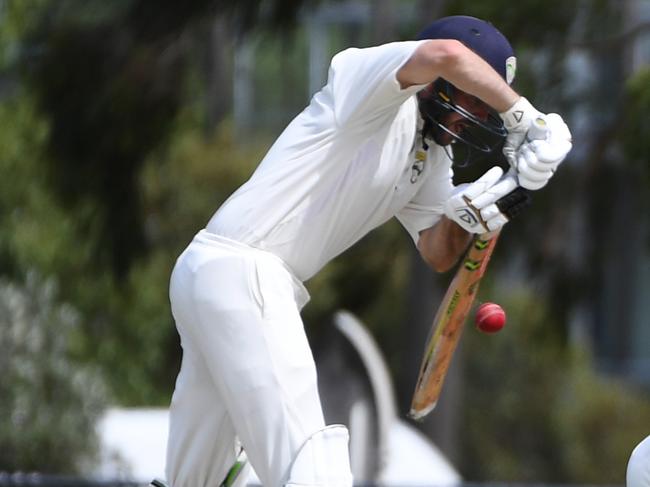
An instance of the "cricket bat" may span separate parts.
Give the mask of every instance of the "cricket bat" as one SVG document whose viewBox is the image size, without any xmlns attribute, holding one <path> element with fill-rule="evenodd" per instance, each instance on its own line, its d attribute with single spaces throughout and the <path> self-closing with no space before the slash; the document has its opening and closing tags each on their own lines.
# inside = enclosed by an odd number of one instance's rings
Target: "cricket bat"
<svg viewBox="0 0 650 487">
<path fill-rule="evenodd" d="M 409 416 L 414 419 L 422 419 L 435 408 L 454 352 L 460 338 L 465 321 L 474 301 L 478 288 L 496 244 L 499 232 L 491 235 L 483 234 L 475 238 L 456 273 L 436 313 L 426 345 L 410 409 Z M 527 140 L 544 139 L 548 131 L 545 119 L 538 115 L 531 123 L 527 136 Z"/>
<path fill-rule="evenodd" d="M 426 345 L 414 394 L 412 400 L 409 416 L 414 419 L 422 419 L 435 408 L 455 349 L 462 333 L 464 323 L 473 303 L 483 276 L 498 239 L 498 233 L 491 235 L 484 234 L 476 237 L 472 243 L 456 273 L 436 313 Z"/>
</svg>

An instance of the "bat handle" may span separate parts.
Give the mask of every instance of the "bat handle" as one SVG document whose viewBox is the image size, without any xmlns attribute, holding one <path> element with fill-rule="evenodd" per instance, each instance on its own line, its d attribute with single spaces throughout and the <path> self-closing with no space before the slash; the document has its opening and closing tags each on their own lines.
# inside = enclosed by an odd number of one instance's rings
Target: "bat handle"
<svg viewBox="0 0 650 487">
<path fill-rule="evenodd" d="M 527 141 L 539 140 L 545 140 L 549 131 L 548 126 L 546 121 L 542 115 L 538 115 L 535 119 L 531 121 L 531 124 L 526 135 Z"/>
</svg>

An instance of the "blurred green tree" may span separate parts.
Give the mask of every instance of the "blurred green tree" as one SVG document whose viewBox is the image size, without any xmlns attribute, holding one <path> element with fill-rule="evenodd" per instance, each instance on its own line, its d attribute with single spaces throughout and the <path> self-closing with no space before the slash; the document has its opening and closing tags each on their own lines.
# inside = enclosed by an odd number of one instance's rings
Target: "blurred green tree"
<svg viewBox="0 0 650 487">
<path fill-rule="evenodd" d="M 549 7 L 547 2 L 532 0 L 513 5 L 509 2 L 436 2 L 445 14 L 467 14 L 487 18 L 505 32 L 517 50 L 519 68 L 515 87 L 542 109 L 562 113 L 574 130 L 575 148 L 553 184 L 534 194 L 534 207 L 505 231 L 490 268 L 493 282 L 505 282 L 510 288 L 499 296 L 513 324 L 505 337 L 480 337 L 469 332 L 454 370 L 461 369 L 456 385 L 450 384 L 441 405 L 444 411 L 425 426 L 472 480 L 542 480 L 568 482 L 622 482 L 626 460 L 634 445 L 647 433 L 648 397 L 627 379 L 602 376 L 603 370 L 627 372 L 636 329 L 643 328 L 644 293 L 637 288 L 647 268 L 647 246 L 639 243 L 648 236 L 647 204 L 648 174 L 646 158 L 648 77 L 644 70 L 632 79 L 624 97 L 624 79 L 631 74 L 630 60 L 636 38 L 647 24 L 631 28 L 633 2 L 566 2 Z M 423 295 L 414 294 L 408 305 L 413 317 L 409 322 L 428 326 L 430 309 Z M 416 330 L 403 350 L 406 366 L 426 334 Z M 402 367 L 403 397 L 408 400 L 416 372 L 412 365 Z M 419 284 L 410 288 L 429 289 L 439 296 L 447 283 L 431 286 L 431 277 L 414 271 Z M 485 283 L 480 294 L 492 300 L 496 290 Z M 457 171 L 459 179 L 478 175 Z M 429 2 L 421 2 L 423 16 L 430 7 Z M 529 302 L 521 314 L 522 299 Z"/>
<path fill-rule="evenodd" d="M 219 65 L 209 65 L 215 51 L 227 59 L 235 39 L 252 26 L 274 26 L 283 37 L 307 0 L 163 2 L 150 0 L 125 0 L 118 2 L 40 0 L 36 2 L 6 2 L 0 34 L 3 103 L 0 107 L 0 273 L 22 284 L 30 268 L 57 279 L 62 301 L 73 303 L 79 314 L 79 328 L 70 341 L 69 356 L 100 365 L 117 400 L 126 405 L 167 404 L 180 354 L 167 300 L 168 276 L 176 256 L 215 209 L 252 171 L 270 141 L 248 133 L 245 144 L 235 144 L 226 109 L 211 114 L 207 101 L 227 97 L 213 83 Z M 456 438 L 463 438 L 455 455 L 469 479 L 588 481 L 587 463 L 598 462 L 596 473 L 620 464 L 629 437 L 614 429 L 637 430 L 643 424 L 645 400 L 618 382 L 615 387 L 588 373 L 590 361 L 576 361 L 567 336 L 577 305 L 591 307 L 608 276 L 598 262 L 636 255 L 620 245 L 614 253 L 607 250 L 607 234 L 626 239 L 614 226 L 626 207 L 610 208 L 611 181 L 622 191 L 644 169 L 647 75 L 640 75 L 630 86 L 629 117 L 621 117 L 621 40 L 608 44 L 601 37 L 620 32 L 624 21 L 617 2 L 558 2 L 551 8 L 542 0 L 477 2 L 422 1 L 416 25 L 398 26 L 406 39 L 433 15 L 463 13 L 489 18 L 508 35 L 518 49 L 520 66 L 516 87 L 543 108 L 567 114 L 582 106 L 598 123 L 592 143 L 580 142 L 587 155 L 563 165 L 564 176 L 536 195 L 532 210 L 504 233 L 490 273 L 504 279 L 516 272 L 521 293 L 503 301 L 520 330 L 489 346 L 470 335 L 465 356 L 468 370 L 462 387 L 467 398 L 455 417 L 443 416 Z M 333 310 L 343 307 L 353 311 L 372 327 L 394 370 L 403 403 L 410 397 L 429 318 L 450 276 L 434 277 L 421 263 L 404 231 L 393 221 L 369 235 L 307 283 L 314 297 L 303 314 L 316 344 Z M 575 48 L 596 60 L 598 83 L 569 86 L 566 53 Z M 264 58 L 255 76 L 280 105 L 288 100 L 268 74 L 287 75 L 291 63 L 283 64 Z M 375 41 L 394 29 L 384 1 L 373 2 Z M 306 46 L 284 43 L 279 50 L 269 43 L 262 52 L 300 60 Z M 609 463 L 593 448 L 595 431 L 610 439 L 604 451 L 617 452 Z M 351 28 L 337 28 L 332 44 L 339 48 L 345 32 L 353 30 L 355 43 L 374 39 Z M 641 169 L 630 170 L 607 145 L 621 142 L 629 159 Z M 482 455 L 499 440 L 494 457 Z M 613 400 L 617 395 L 633 397 L 629 402 Z M 609 417 L 629 419 L 630 423 L 607 421 Z M 615 200 L 627 201 L 637 188 Z M 517 430 L 529 432 L 529 436 L 512 434 Z M 491 295 L 487 284 L 481 294 Z"/>
<path fill-rule="evenodd" d="M 650 166 L 648 162 L 648 154 L 650 154 L 650 139 L 646 136 L 650 131 L 650 121 L 648 115 L 650 111 L 650 68 L 646 66 L 640 70 L 627 81 L 624 102 L 627 108 L 626 115 L 623 119 L 620 127 L 619 134 L 623 147 L 626 161 L 630 166 L 636 179 L 640 180 L 646 187 L 650 187 Z M 643 192 L 643 199 L 647 204 L 648 192 Z"/>
<path fill-rule="evenodd" d="M 8 184 L 0 210 L 5 230 L 0 238 L 0 260 L 3 274 L 19 280 L 32 265 L 61 279 L 61 296 L 78 304 L 85 333 L 78 337 L 74 351 L 77 356 L 103 364 L 116 395 L 126 404 L 166 402 L 174 375 L 180 355 L 167 304 L 166 287 L 174 253 L 185 243 L 189 233 L 180 233 L 163 242 L 156 233 L 156 215 L 147 213 L 151 204 L 142 185 L 145 164 L 165 160 L 165 147 L 175 130 L 187 134 L 178 122 L 181 109 L 189 103 L 202 118 L 206 115 L 194 90 L 204 95 L 206 89 L 196 78 L 198 60 L 195 52 L 206 24 L 219 15 L 234 21 L 236 32 L 244 33 L 254 25 L 266 25 L 281 29 L 295 20 L 300 1 L 247 2 L 207 1 L 186 3 L 137 0 L 110 3 L 77 1 L 58 2 L 42 0 L 27 8 L 19 2 L 7 3 L 0 32 L 3 74 L 13 88 L 5 93 L 1 117 L 6 158 L 2 162 Z M 209 215 L 205 208 L 200 219 L 186 222 L 195 231 Z M 212 159 L 216 154 L 201 154 L 200 164 Z M 213 210 L 218 199 L 204 205 Z M 194 119 L 191 131 L 203 123 Z M 230 164 L 229 155 L 220 162 Z"/>
<path fill-rule="evenodd" d="M 465 404 L 459 429 L 463 445 L 460 466 L 465 478 L 487 481 L 598 484 L 619 484 L 624 481 L 625 468 L 632 448 L 648 434 L 645 425 L 650 424 L 650 395 L 620 380 L 596 373 L 592 355 L 586 347 L 564 346 L 546 306 L 522 282 L 501 282 L 490 287 L 490 297 L 503 305 L 508 311 L 508 325 L 500 333 L 490 336 L 481 333 L 469 326 L 466 333 L 463 374 L 465 381 L 461 404 Z"/>
<path fill-rule="evenodd" d="M 140 173 L 145 157 L 166 140 L 181 106 L 186 99 L 188 65 L 192 63 L 194 46 L 190 32 L 206 16 L 229 15 L 241 33 L 259 23 L 281 27 L 293 21 L 303 0 L 262 2 L 258 0 L 248 2 L 208 0 L 182 3 L 171 1 L 131 0 L 106 7 L 97 2 L 70 1 L 41 3 L 39 24 L 30 33 L 29 49 L 34 52 L 25 68 L 26 78 L 50 126 L 48 142 L 50 180 L 61 200 L 69 209 L 91 200 L 95 209 L 83 225 L 96 228 L 99 233 L 95 242 L 95 261 L 99 268 L 108 269 L 119 278 L 124 277 L 137 257 L 145 253 L 148 243 L 144 234 L 142 207 L 138 189 Z"/>
<path fill-rule="evenodd" d="M 0 280 L 0 359 L 0 397 L 0 471 L 34 471 L 71 474 L 83 472 L 93 459 L 98 447 L 95 424 L 106 402 L 106 390 L 100 373 L 93 367 L 77 363 L 70 359 L 70 342 L 79 331 L 79 315 L 73 307 L 58 302 L 54 280 L 45 280 L 30 272 L 23 286 L 13 285 L 4 279 Z"/>
</svg>

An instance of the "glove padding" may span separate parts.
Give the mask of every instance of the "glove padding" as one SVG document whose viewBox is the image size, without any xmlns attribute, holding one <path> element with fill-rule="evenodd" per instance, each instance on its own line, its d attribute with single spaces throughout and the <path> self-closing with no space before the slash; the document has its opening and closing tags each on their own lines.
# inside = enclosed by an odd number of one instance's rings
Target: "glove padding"
<svg viewBox="0 0 650 487">
<path fill-rule="evenodd" d="M 444 204 L 445 215 L 455 222 L 468 232 L 473 233 L 479 233 L 492 232 L 500 229 L 509 219 L 497 204 L 502 198 L 512 192 L 517 186 L 516 177 L 510 172 L 504 176 L 501 168 L 497 166 L 488 171 L 474 183 L 460 185 L 456 187 L 451 196 Z M 505 204 L 504 209 L 511 206 Z"/>
<path fill-rule="evenodd" d="M 559 114 L 543 115 L 529 103 L 526 98 L 521 97 L 509 110 L 500 114 L 508 133 L 504 145 L 503 152 L 508 162 L 517 172 L 518 183 L 526 189 L 537 190 L 545 186 L 572 147 L 571 133 Z M 529 131 L 539 116 L 546 122 L 546 133 L 544 139 L 536 140 L 537 136 L 531 137 Z"/>
<path fill-rule="evenodd" d="M 536 140 L 526 140 L 517 151 L 513 167 L 516 171 L 519 184 L 526 189 L 537 190 L 545 186 L 553 175 L 559 165 L 566 157 L 572 147 L 571 132 L 560 115 L 552 113 L 545 116 L 547 130 L 544 139 Z"/>
</svg>

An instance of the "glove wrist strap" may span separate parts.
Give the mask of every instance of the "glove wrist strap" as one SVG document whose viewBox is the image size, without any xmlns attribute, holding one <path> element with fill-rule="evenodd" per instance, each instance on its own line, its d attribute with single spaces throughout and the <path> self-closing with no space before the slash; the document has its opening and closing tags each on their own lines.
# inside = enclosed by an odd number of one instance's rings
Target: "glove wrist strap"
<svg viewBox="0 0 650 487">
<path fill-rule="evenodd" d="M 523 126 L 528 127 L 530 119 L 538 112 L 527 99 L 522 96 L 506 111 L 499 114 L 503 121 L 505 127 L 508 131 Z"/>
</svg>

